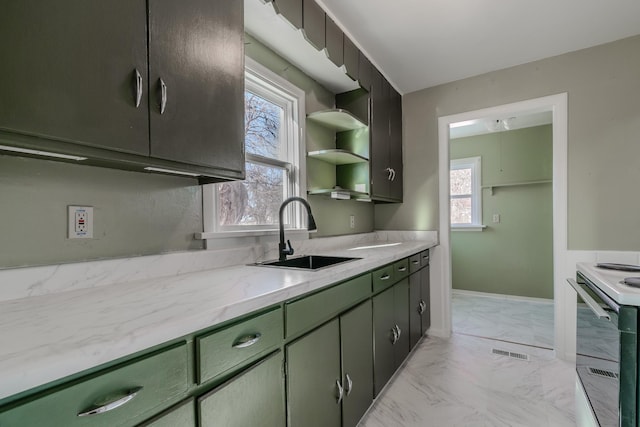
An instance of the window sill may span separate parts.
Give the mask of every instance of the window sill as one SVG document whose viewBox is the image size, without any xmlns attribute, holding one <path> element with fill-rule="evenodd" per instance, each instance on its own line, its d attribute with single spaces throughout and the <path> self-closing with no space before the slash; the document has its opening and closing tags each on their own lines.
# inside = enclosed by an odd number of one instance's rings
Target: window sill
<svg viewBox="0 0 640 427">
<path fill-rule="evenodd" d="M 483 231 L 483 230 L 488 227 L 486 225 L 478 224 L 471 224 L 467 225 L 451 225 L 451 231 Z"/>
<path fill-rule="evenodd" d="M 256 230 L 246 231 L 242 230 L 236 231 L 208 232 L 199 232 L 194 234 L 194 238 L 197 240 L 218 239 L 227 238 L 254 237 L 278 235 L 279 231 L 278 229 L 266 229 L 262 230 Z M 303 238 L 308 237 L 309 231 L 305 229 L 285 229 L 286 236 L 297 236 Z"/>
</svg>

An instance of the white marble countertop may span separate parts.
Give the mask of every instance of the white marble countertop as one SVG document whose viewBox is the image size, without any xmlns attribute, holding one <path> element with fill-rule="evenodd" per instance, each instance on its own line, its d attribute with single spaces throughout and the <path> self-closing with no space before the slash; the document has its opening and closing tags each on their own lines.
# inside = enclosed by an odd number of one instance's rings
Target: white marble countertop
<svg viewBox="0 0 640 427">
<path fill-rule="evenodd" d="M 240 265 L 122 283 L 76 289 L 3 301 L 0 302 L 0 399 L 137 352 L 308 292 L 362 273 L 436 245 L 437 239 L 402 241 L 390 246 L 387 242 L 371 242 L 375 247 L 354 250 L 344 246 L 340 249 L 325 250 L 324 254 L 339 256 L 361 257 L 361 259 L 318 271 L 307 271 Z M 367 246 L 353 238 L 352 246 Z"/>
<path fill-rule="evenodd" d="M 640 273 L 636 272 L 621 271 L 598 268 L 595 263 L 584 263 L 577 263 L 577 270 L 582 273 L 597 286 L 614 300 L 620 304 L 625 305 L 640 306 L 640 288 L 635 288 L 621 283 L 622 280 L 628 277 L 640 277 Z"/>
</svg>

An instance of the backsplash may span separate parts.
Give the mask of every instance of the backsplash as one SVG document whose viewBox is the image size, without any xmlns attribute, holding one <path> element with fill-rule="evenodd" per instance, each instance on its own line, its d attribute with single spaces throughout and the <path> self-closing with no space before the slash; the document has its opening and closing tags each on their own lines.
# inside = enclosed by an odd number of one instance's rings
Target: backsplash
<svg viewBox="0 0 640 427">
<path fill-rule="evenodd" d="M 4 301 L 48 294 L 170 276 L 242 264 L 248 264 L 261 260 L 276 259 L 278 255 L 277 243 L 237 248 L 179 252 L 157 255 L 83 262 L 47 266 L 19 268 L 0 270 L 0 301 Z M 354 247 L 372 242 L 385 243 L 396 241 L 423 240 L 437 242 L 437 231 L 380 231 L 369 233 L 295 241 L 296 255 L 308 254 L 317 251 L 326 251 L 336 248 Z"/>
</svg>

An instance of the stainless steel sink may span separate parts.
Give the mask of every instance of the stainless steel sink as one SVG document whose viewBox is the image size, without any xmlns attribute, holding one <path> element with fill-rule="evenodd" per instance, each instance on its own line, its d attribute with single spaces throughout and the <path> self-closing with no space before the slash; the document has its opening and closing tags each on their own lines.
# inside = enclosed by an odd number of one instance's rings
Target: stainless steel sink
<svg viewBox="0 0 640 427">
<path fill-rule="evenodd" d="M 260 262 L 250 265 L 260 266 L 286 268 L 289 268 L 307 270 L 316 270 L 360 259 L 362 258 L 350 257 L 338 257 L 330 256 L 308 255 L 303 256 L 292 258 L 282 261 L 277 260 L 271 261 Z"/>
</svg>

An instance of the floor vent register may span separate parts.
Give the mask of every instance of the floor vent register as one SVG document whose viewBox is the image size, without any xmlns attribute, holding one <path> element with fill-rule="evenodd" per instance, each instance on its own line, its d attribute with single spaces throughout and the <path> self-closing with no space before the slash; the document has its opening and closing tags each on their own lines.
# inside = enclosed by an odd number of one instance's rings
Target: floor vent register
<svg viewBox="0 0 640 427">
<path fill-rule="evenodd" d="M 493 350 L 492 348 L 492 353 L 498 355 L 509 357 L 520 360 L 529 361 L 530 359 L 529 355 L 522 353 L 518 353 L 494 348 Z"/>
</svg>

